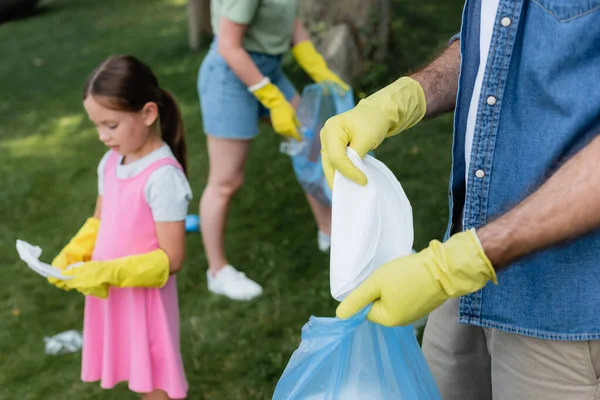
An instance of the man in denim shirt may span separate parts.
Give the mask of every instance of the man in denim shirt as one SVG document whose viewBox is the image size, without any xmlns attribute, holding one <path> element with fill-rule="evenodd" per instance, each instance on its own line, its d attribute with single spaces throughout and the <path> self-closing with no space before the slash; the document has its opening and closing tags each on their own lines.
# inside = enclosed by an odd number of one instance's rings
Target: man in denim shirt
<svg viewBox="0 0 600 400">
<path fill-rule="evenodd" d="M 406 325 L 431 312 L 422 346 L 444 399 L 600 399 L 600 148 L 600 0 L 466 0 L 460 34 L 434 62 L 413 76 L 402 78 L 360 102 L 353 110 L 330 119 L 322 130 L 323 166 L 331 185 L 334 169 L 359 184 L 366 184 L 366 177 L 345 157 L 348 144 L 362 156 L 386 139 L 429 117 L 455 109 L 452 171 L 449 191 L 450 221 L 445 243 L 434 241 L 422 252 L 385 263 L 341 303 L 336 314 L 344 319 L 373 302 L 368 319 L 386 325 Z"/>
</svg>

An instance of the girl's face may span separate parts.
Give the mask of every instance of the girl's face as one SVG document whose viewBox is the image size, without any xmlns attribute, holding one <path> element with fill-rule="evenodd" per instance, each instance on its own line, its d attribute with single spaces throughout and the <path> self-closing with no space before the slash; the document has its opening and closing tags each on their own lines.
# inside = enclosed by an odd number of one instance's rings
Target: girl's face
<svg viewBox="0 0 600 400">
<path fill-rule="evenodd" d="M 124 156 L 135 154 L 141 152 L 151 139 L 157 136 L 152 128 L 158 116 L 158 109 L 156 104 L 152 102 L 147 103 L 140 111 L 134 112 L 116 110 L 105 107 L 102 103 L 96 100 L 93 95 L 88 95 L 83 104 L 90 120 L 96 125 L 100 141 L 113 150 Z"/>
</svg>

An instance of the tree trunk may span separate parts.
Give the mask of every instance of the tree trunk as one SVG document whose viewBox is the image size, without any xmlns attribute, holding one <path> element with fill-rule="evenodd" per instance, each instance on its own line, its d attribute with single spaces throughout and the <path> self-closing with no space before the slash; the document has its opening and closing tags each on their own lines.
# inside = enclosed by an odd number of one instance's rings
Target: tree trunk
<svg viewBox="0 0 600 400">
<path fill-rule="evenodd" d="M 343 79 L 350 82 L 364 71 L 364 60 L 374 59 L 378 61 L 384 60 L 387 55 L 388 42 L 391 19 L 390 0 L 301 0 L 300 5 L 300 16 L 316 46 L 321 52 L 332 69 Z M 210 16 L 210 0 L 189 0 L 188 5 L 189 29 L 189 45 L 192 50 L 199 50 L 202 45 L 202 39 L 212 35 Z"/>
<path fill-rule="evenodd" d="M 203 39 L 212 35 L 212 31 L 210 13 L 210 0 L 188 0 L 188 22 L 189 44 L 190 49 L 196 51 L 200 49 L 203 43 Z"/>
<path fill-rule="evenodd" d="M 377 44 L 374 56 L 375 61 L 382 61 L 386 58 L 387 54 L 390 30 L 391 28 L 391 7 L 390 0 L 379 0 L 379 19 L 377 25 Z"/>
<path fill-rule="evenodd" d="M 300 4 L 301 19 L 307 28 L 313 41 L 322 53 L 332 70 L 339 74 L 341 78 L 349 82 L 364 71 L 364 60 L 373 59 L 381 62 L 387 55 L 388 40 L 391 20 L 391 11 L 390 0 L 302 0 Z"/>
</svg>

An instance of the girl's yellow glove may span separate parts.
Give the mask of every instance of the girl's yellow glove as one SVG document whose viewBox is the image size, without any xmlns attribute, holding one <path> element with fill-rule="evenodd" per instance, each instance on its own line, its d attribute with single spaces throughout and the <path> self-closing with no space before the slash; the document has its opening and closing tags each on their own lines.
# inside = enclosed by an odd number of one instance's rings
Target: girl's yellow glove
<svg viewBox="0 0 600 400">
<path fill-rule="evenodd" d="M 107 298 L 109 287 L 134 287 L 157 288 L 163 287 L 169 278 L 170 268 L 169 259 L 163 250 L 158 249 L 152 252 L 105 261 L 89 261 L 80 266 L 64 271 L 64 276 L 72 276 L 73 279 L 61 281 L 61 288 L 68 290 L 75 289 L 85 295 L 91 295 L 101 298 Z"/>
<path fill-rule="evenodd" d="M 93 217 L 88 219 L 76 234 L 54 259 L 51 264 L 53 266 L 60 269 L 64 269 L 68 266 L 77 262 L 86 261 L 90 260 L 94 249 L 100 223 L 98 219 Z"/>
<path fill-rule="evenodd" d="M 60 269 L 64 269 L 68 266 L 77 263 L 91 260 L 100 225 L 100 221 L 96 218 L 90 217 L 76 234 L 54 259 L 50 265 Z M 49 277 L 48 282 L 64 290 L 63 281 L 59 280 L 55 278 Z"/>
</svg>

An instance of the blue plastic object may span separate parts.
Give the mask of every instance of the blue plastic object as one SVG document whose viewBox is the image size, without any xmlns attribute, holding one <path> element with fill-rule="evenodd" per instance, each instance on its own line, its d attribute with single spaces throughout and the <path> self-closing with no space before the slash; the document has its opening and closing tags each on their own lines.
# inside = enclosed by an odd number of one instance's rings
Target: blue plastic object
<svg viewBox="0 0 600 400">
<path fill-rule="evenodd" d="M 368 307 L 348 320 L 312 317 L 303 328 L 301 344 L 292 356 L 277 385 L 272 400 L 345 400 L 349 399 L 388 400 L 442 400 L 415 336 L 412 326 L 389 328 L 375 324 L 365 319 L 369 308 Z"/>
<path fill-rule="evenodd" d="M 322 169 L 320 152 L 321 148 L 320 135 L 321 128 L 329 118 L 353 108 L 355 104 L 351 89 L 343 93 L 337 85 L 325 82 L 324 83 L 307 85 L 303 91 L 297 112 L 297 116 L 301 126 L 302 142 L 297 142 L 291 139 L 282 144 L 281 151 L 290 155 L 297 179 L 305 191 L 325 205 L 331 205 L 331 191 L 328 186 Z"/>
<path fill-rule="evenodd" d="M 198 215 L 187 215 L 185 220 L 185 224 L 186 232 L 199 232 L 200 230 L 200 219 Z"/>
</svg>

